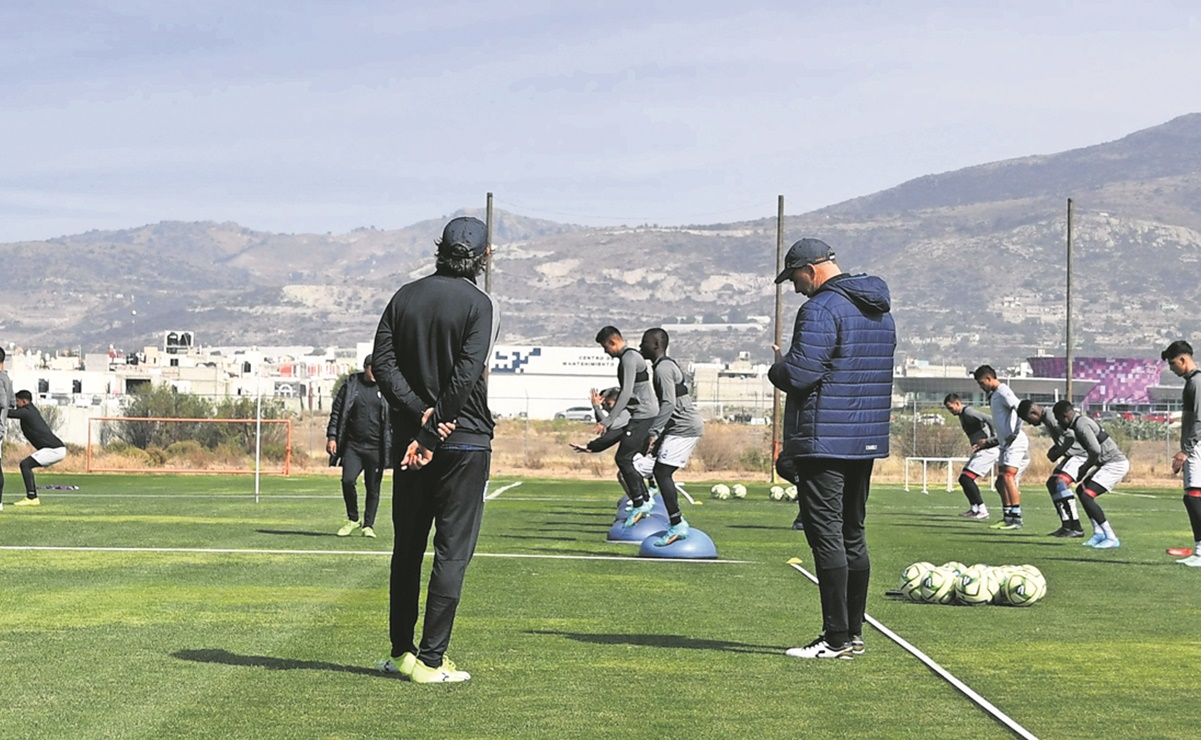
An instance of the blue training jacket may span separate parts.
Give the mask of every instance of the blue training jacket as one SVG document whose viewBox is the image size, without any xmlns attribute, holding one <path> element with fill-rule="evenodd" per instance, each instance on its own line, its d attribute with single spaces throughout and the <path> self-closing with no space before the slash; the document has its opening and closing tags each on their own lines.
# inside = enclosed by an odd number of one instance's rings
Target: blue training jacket
<svg viewBox="0 0 1201 740">
<path fill-rule="evenodd" d="M 894 352 L 896 344 L 895 325 L 890 312 L 890 297 L 887 284 L 876 276 L 843 274 L 827 280 L 798 311 L 791 345 L 785 358 L 771 367 L 768 375 L 773 385 L 786 393 L 784 424 L 785 446 L 794 457 L 856 459 L 884 458 L 889 454 L 889 429 Z"/>
</svg>

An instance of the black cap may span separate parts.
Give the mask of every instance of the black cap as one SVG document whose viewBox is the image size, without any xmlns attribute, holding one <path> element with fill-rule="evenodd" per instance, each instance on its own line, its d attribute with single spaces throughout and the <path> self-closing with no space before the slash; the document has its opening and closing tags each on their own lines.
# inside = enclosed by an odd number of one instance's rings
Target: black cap
<svg viewBox="0 0 1201 740">
<path fill-rule="evenodd" d="M 785 257 L 784 268 L 775 280 L 776 284 L 782 283 L 790 279 L 793 271 L 810 264 L 817 264 L 833 260 L 836 255 L 830 246 L 821 240 L 812 238 L 804 238 L 793 244 Z"/>
<path fill-rule="evenodd" d="M 448 222 L 444 228 L 440 245 L 440 249 L 448 249 L 455 246 L 465 247 L 474 256 L 482 255 L 488 246 L 487 231 L 486 223 L 476 218 L 463 216 L 455 218 Z"/>
<path fill-rule="evenodd" d="M 369 353 L 365 357 L 363 361 L 363 365 L 364 369 L 373 365 L 373 354 Z"/>
</svg>

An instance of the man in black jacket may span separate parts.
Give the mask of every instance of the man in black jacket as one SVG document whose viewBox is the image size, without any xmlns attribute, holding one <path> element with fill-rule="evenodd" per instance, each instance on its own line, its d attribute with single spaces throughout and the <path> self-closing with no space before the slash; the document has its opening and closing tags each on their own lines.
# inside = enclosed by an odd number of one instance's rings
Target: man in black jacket
<svg viewBox="0 0 1201 740">
<path fill-rule="evenodd" d="M 373 354 L 376 379 L 390 406 L 398 465 L 393 484 L 393 516 L 395 540 L 390 582 L 390 621 L 391 657 L 377 664 L 382 671 L 399 673 L 418 683 L 458 682 L 471 677 L 445 658 L 466 570 L 477 542 L 489 472 L 494 423 L 487 402 L 486 368 L 497 335 L 499 314 L 493 300 L 474 283 L 489 258 L 486 224 L 475 218 L 457 217 L 447 224 L 437 245 L 436 273 L 400 287 L 385 309 L 377 331 Z M 421 644 L 414 643 L 423 559 L 431 527 L 435 528 L 433 565 L 428 588 Z M 456 425 L 444 440 L 439 433 L 439 424 Z"/>
<path fill-rule="evenodd" d="M 37 488 L 33 469 L 39 467 L 48 467 L 63 460 L 66 455 L 65 444 L 53 432 L 32 402 L 32 395 L 27 389 L 15 393 L 16 407 L 9 410 L 8 417 L 19 420 L 22 434 L 35 449 L 33 453 L 21 461 L 19 466 L 27 493 L 25 499 L 15 502 L 13 506 L 40 506 L 41 501 L 37 493 Z"/>
<path fill-rule="evenodd" d="M 361 525 L 363 537 L 375 538 L 374 524 L 379 501 L 382 476 L 385 468 L 390 467 L 391 427 L 388 417 L 389 411 L 373 375 L 372 355 L 368 354 L 364 361 L 364 372 L 349 376 L 339 390 L 332 405 L 327 431 L 327 452 L 330 456 L 330 464 L 342 466 L 342 489 L 348 520 L 336 534 L 341 537 L 348 536 L 360 526 L 356 482 L 360 473 L 364 475 L 365 493 L 365 510 Z"/>
</svg>

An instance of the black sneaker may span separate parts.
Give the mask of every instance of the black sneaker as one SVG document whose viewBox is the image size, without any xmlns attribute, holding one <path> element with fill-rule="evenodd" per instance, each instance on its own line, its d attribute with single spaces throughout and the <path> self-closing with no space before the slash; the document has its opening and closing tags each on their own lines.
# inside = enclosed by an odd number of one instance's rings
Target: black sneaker
<svg viewBox="0 0 1201 740">
<path fill-rule="evenodd" d="M 1061 538 L 1069 537 L 1072 530 L 1071 530 L 1064 526 L 1062 526 L 1049 534 L 1046 536 Z"/>
<path fill-rule="evenodd" d="M 1070 538 L 1082 538 L 1086 536 L 1082 529 L 1072 529 L 1067 532 L 1063 537 Z"/>
<path fill-rule="evenodd" d="M 861 635 L 853 635 L 850 637 L 850 641 L 852 648 L 852 653 L 857 656 L 865 654 L 865 646 L 864 641 Z"/>
</svg>

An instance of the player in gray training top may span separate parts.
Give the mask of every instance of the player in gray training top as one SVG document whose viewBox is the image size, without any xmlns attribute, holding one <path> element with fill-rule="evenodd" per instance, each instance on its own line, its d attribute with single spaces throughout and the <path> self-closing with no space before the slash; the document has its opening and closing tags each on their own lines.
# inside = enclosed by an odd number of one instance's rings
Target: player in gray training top
<svg viewBox="0 0 1201 740">
<path fill-rule="evenodd" d="M 645 332 L 640 343 L 640 352 L 645 359 L 653 363 L 654 385 L 660 409 L 650 428 L 649 436 L 652 465 L 650 471 L 660 492 L 669 517 L 669 527 L 665 534 L 653 543 L 661 548 L 689 536 L 689 525 L 683 518 L 679 508 L 677 487 L 673 477 L 675 471 L 684 467 L 703 434 L 703 421 L 696 410 L 684 381 L 684 374 L 677 362 L 666 354 L 670 338 L 663 328 L 652 328 Z M 626 525 L 636 523 L 640 517 L 635 517 L 632 513 Z"/>
<path fill-rule="evenodd" d="M 1018 415 L 1023 421 L 1036 427 L 1042 426 L 1052 440 L 1052 446 L 1047 453 L 1048 459 L 1058 464 L 1046 481 L 1046 486 L 1061 521 L 1061 526 L 1047 536 L 1070 538 L 1078 538 L 1084 535 L 1071 487 L 1080 479 L 1080 470 L 1088 456 L 1072 434 L 1066 432 L 1055 422 L 1053 415 L 1029 399 L 1024 399 L 1018 405 Z"/>
<path fill-rule="evenodd" d="M 1201 567 L 1201 370 L 1195 362 L 1191 345 L 1182 339 L 1171 343 L 1161 354 L 1161 358 L 1167 362 L 1172 372 L 1185 380 L 1182 398 L 1182 407 L 1180 448 L 1172 458 L 1172 470 L 1174 474 L 1183 471 L 1184 503 L 1190 522 L 1195 542 L 1193 553 L 1176 562 L 1193 567 Z"/>
<path fill-rule="evenodd" d="M 970 509 L 959 515 L 968 519 L 984 520 L 990 517 L 976 481 L 979 477 L 992 473 L 1000 451 L 995 447 L 978 449 L 974 446 L 991 437 L 993 422 L 991 417 L 972 406 L 964 404 L 961 398 L 955 393 L 950 393 L 944 399 L 944 407 L 959 419 L 961 426 L 973 448 L 972 453 L 965 465 L 958 480 L 970 504 Z"/>
<path fill-rule="evenodd" d="M 629 410 L 629 420 L 615 456 L 619 474 L 623 477 L 633 506 L 630 515 L 634 522 L 648 514 L 653 506 L 644 480 L 634 465 L 634 455 L 645 451 L 651 426 L 659 410 L 646 361 L 637 349 L 627 345 L 619 330 L 612 326 L 605 326 L 597 333 L 596 340 L 608 355 L 619 360 L 618 373 L 620 393 L 608 417 L 596 425 L 596 432 L 603 435 L 621 415 L 624 410 Z"/>
<path fill-rule="evenodd" d="M 0 453 L 2 453 L 3 444 L 6 432 L 9 409 L 15 402 L 11 380 L 4 366 L 6 358 L 5 350 L 0 346 Z M 0 468 L 0 497 L 2 497 L 4 485 L 4 478 L 2 468 Z M 0 498 L 0 511 L 3 510 L 2 498 Z"/>
<path fill-rule="evenodd" d="M 1082 506 L 1089 516 L 1094 528 L 1093 536 L 1082 544 L 1098 549 L 1113 549 L 1119 547 L 1120 543 L 1096 499 L 1102 494 L 1113 489 L 1129 470 L 1129 463 L 1114 440 L 1092 419 L 1077 412 L 1069 401 L 1061 400 L 1054 405 L 1053 412 L 1057 422 L 1064 432 L 1072 434 L 1088 456 L 1079 472 L 1081 482 L 1076 491 Z"/>
<path fill-rule="evenodd" d="M 1018 398 L 1010 388 L 999 380 L 994 369 L 987 365 L 982 365 L 972 373 L 979 387 L 987 393 L 994 423 L 995 436 L 973 446 L 973 449 L 982 449 L 995 446 L 1000 448 L 999 459 L 1000 474 L 997 480 L 997 488 L 1003 503 L 1003 520 L 989 527 L 995 529 L 1013 530 L 1022 529 L 1023 523 L 1020 502 L 1019 480 L 1022 473 L 1029 466 L 1028 440 L 1021 428 L 1021 421 L 1017 415 Z"/>
</svg>

